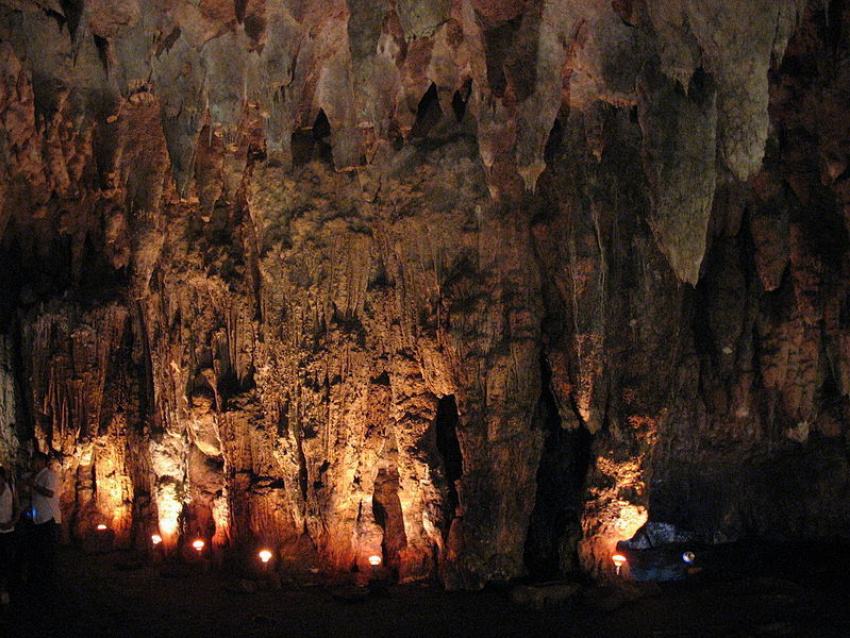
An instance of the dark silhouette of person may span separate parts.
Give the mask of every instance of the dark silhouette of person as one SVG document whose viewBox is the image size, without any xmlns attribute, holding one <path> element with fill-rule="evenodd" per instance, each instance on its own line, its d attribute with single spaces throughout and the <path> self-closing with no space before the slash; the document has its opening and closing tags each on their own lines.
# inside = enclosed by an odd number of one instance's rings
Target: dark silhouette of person
<svg viewBox="0 0 850 638">
<path fill-rule="evenodd" d="M 59 525 L 61 521 L 59 480 L 55 473 L 49 468 L 49 456 L 41 452 L 34 452 L 32 464 L 33 471 L 21 481 L 30 491 L 30 510 L 28 514 L 32 521 L 27 540 L 27 552 L 30 571 L 29 574 L 31 585 L 51 585 L 55 574 Z"/>
<path fill-rule="evenodd" d="M 15 486 L 5 468 L 0 467 L 0 604 L 9 604 L 9 591 L 11 575 L 14 571 L 16 544 L 15 528 L 20 515 L 20 507 Z"/>
</svg>

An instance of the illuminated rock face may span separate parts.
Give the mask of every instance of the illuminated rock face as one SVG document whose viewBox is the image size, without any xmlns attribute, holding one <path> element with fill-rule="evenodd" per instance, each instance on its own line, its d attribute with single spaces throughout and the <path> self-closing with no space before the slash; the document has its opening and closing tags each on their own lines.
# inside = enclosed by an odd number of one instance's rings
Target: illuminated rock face
<svg viewBox="0 0 850 638">
<path fill-rule="evenodd" d="M 377 553 L 404 581 L 437 575 L 449 587 L 474 587 L 532 572 L 610 569 L 610 549 L 649 518 L 678 523 L 716 540 L 750 534 L 847 538 L 850 345 L 847 296 L 850 136 L 848 109 L 850 13 L 841 3 L 782 1 L 530 0 L 160 2 L 153 9 L 131 0 L 88 1 L 73 5 L 0 0 L 0 293 L 0 460 L 14 465 L 17 445 L 53 450 L 60 459 L 69 532 L 79 536 L 103 521 L 124 544 L 142 545 L 157 531 L 171 548 L 183 537 L 204 536 L 217 548 L 267 543 L 287 562 L 345 573 Z"/>
</svg>

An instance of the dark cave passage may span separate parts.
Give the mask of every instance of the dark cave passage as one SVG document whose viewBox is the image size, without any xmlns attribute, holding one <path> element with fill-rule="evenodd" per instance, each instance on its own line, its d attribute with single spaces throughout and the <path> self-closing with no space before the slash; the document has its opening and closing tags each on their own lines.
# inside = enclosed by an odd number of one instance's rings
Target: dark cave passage
<svg viewBox="0 0 850 638">
<path fill-rule="evenodd" d="M 333 165 L 331 138 L 331 125 L 324 111 L 320 108 L 311 128 L 297 129 L 292 133 L 291 145 L 293 166 L 298 167 L 315 160 L 327 165 Z"/>
<path fill-rule="evenodd" d="M 446 523 L 444 534 L 448 533 L 451 522 L 455 517 L 459 499 L 456 483 L 463 475 L 463 459 L 457 436 L 457 429 L 459 425 L 459 417 L 455 397 L 450 394 L 439 399 L 435 421 L 436 440 L 437 448 L 443 462 L 445 478 L 447 485 L 447 496 L 444 507 Z"/>
<path fill-rule="evenodd" d="M 437 89 L 433 82 L 421 99 L 418 105 L 416 119 L 410 133 L 412 138 L 417 138 L 426 137 L 431 129 L 439 123 L 443 116 L 439 102 Z"/>
<path fill-rule="evenodd" d="M 452 99 L 452 110 L 457 121 L 459 122 L 463 121 L 467 111 L 468 101 L 472 91 L 472 80 L 470 79 L 465 82 L 463 86 L 454 93 Z"/>
<path fill-rule="evenodd" d="M 542 364 L 542 388 L 534 424 L 545 431 L 546 437 L 537 475 L 537 488 L 535 506 L 530 519 L 524 558 L 530 577 L 535 580 L 550 579 L 564 573 L 578 571 L 577 543 L 581 535 L 580 519 L 582 504 L 582 493 L 591 455 L 591 436 L 585 428 L 570 430 L 564 429 L 550 385 L 552 377 L 544 360 Z"/>
<path fill-rule="evenodd" d="M 396 468 L 380 469 L 376 478 L 373 499 L 373 512 L 376 523 L 383 529 L 382 549 L 385 565 L 397 573 L 401 565 L 400 553 L 407 545 L 401 502 L 398 495 L 399 485 L 399 475 Z"/>
</svg>

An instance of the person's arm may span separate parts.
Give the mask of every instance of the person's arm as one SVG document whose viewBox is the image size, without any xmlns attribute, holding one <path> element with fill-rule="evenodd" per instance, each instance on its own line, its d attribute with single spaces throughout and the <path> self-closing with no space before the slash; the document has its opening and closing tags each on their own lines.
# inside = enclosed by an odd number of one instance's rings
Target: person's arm
<svg viewBox="0 0 850 638">
<path fill-rule="evenodd" d="M 54 496 L 54 491 L 48 487 L 37 484 L 33 484 L 31 487 L 37 492 L 43 496 L 50 498 Z"/>
<path fill-rule="evenodd" d="M 26 483 L 30 488 L 43 496 L 50 498 L 54 495 L 54 490 L 50 487 L 54 484 L 48 477 L 48 485 L 46 486 L 39 484 L 31 475 L 26 481 Z"/>
</svg>

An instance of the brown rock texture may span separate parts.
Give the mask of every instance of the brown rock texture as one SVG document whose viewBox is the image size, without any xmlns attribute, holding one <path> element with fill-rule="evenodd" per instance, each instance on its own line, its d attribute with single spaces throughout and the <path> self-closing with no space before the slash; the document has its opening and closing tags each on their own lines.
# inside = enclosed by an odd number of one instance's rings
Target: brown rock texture
<svg viewBox="0 0 850 638">
<path fill-rule="evenodd" d="M 648 519 L 674 522 L 713 541 L 753 534 L 794 538 L 847 538 L 850 497 L 847 418 L 850 414 L 850 321 L 846 312 L 850 266 L 850 9 L 840 2 L 596 0 L 314 0 L 186 1 L 86 0 L 76 3 L 0 0 L 0 437 L 0 461 L 17 466 L 30 446 L 54 453 L 63 477 L 67 531 L 78 538 L 103 521 L 124 545 L 144 546 L 157 531 L 171 550 L 201 535 L 219 552 L 250 551 L 265 543 L 290 567 L 366 573 L 375 553 L 404 581 L 436 577 L 453 589 L 568 570 L 610 571 L 610 550 Z"/>
</svg>

